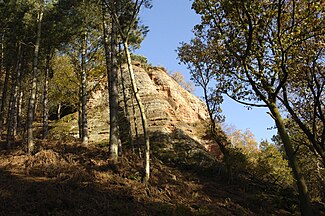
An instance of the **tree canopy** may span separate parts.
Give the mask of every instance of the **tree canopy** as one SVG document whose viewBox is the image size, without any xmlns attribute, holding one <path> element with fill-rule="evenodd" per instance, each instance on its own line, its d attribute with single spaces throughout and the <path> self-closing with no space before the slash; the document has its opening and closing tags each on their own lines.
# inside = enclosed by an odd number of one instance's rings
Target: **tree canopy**
<svg viewBox="0 0 325 216">
<path fill-rule="evenodd" d="M 302 214 L 307 215 L 311 214 L 307 188 L 301 171 L 296 158 L 296 151 L 293 146 L 290 135 L 286 129 L 283 119 L 284 113 L 289 113 L 308 137 L 314 147 L 324 146 L 322 142 L 324 135 L 324 126 L 323 117 L 324 103 L 319 99 L 324 97 L 324 78 L 322 70 L 324 63 L 322 59 L 324 48 L 325 23 L 324 18 L 325 1 L 306 1 L 300 0 L 288 1 L 284 0 L 274 1 L 242 1 L 234 0 L 230 1 L 216 0 L 195 0 L 192 7 L 201 17 L 201 23 L 195 26 L 194 30 L 195 38 L 187 44 L 183 44 L 179 49 L 180 60 L 188 65 L 193 74 L 199 74 L 207 70 L 212 74 L 216 84 L 214 93 L 227 95 L 236 101 L 249 106 L 268 107 L 271 116 L 275 121 L 299 189 Z M 304 113 L 312 112 L 307 122 L 302 112 L 294 107 L 300 102 L 303 109 L 309 107 Z M 297 78 L 302 75 L 306 76 L 303 82 L 297 82 Z M 302 99 L 305 98 L 313 98 L 313 102 Z M 304 73 L 297 69 L 305 68 Z M 303 93 L 309 88 L 308 93 Z"/>
</svg>

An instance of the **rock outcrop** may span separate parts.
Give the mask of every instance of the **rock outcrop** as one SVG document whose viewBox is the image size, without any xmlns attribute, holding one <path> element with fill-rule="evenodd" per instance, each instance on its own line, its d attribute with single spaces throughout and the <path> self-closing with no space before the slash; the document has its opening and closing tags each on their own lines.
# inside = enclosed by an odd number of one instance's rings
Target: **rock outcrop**
<svg viewBox="0 0 325 216">
<path fill-rule="evenodd" d="M 161 67 L 150 67 L 146 69 L 139 64 L 135 63 L 134 68 L 135 74 L 140 96 L 145 107 L 149 125 L 149 132 L 153 133 L 157 132 L 165 134 L 179 132 L 195 140 L 199 141 L 204 131 L 205 123 L 208 118 L 207 110 L 205 105 L 200 99 L 181 87 L 174 79 L 170 77 L 165 69 Z M 109 115 L 106 82 L 102 82 L 90 96 L 88 107 L 88 122 L 90 135 L 89 136 L 91 142 L 105 142 L 109 136 Z M 78 132 L 77 113 L 64 117 L 60 122 L 61 126 L 54 129 L 56 134 L 64 134 L 78 137 Z M 141 123 L 138 110 L 134 99 L 130 98 L 131 91 L 126 91 L 128 100 L 127 104 L 130 114 L 133 115 L 133 103 L 134 105 L 139 132 L 141 135 Z M 129 79 L 125 76 L 125 83 L 126 89 L 130 87 Z M 122 101 L 120 104 L 121 110 L 124 108 Z M 132 116 L 131 121 L 134 129 L 134 122 Z M 124 74 L 129 73 L 124 68 Z M 121 91 L 121 98 L 123 98 Z"/>
</svg>

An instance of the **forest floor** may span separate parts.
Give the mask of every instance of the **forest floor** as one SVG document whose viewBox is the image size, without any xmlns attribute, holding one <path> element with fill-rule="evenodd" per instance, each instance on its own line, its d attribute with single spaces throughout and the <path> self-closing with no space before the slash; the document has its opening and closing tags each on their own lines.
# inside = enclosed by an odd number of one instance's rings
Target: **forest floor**
<svg viewBox="0 0 325 216">
<path fill-rule="evenodd" d="M 287 195 L 278 192 L 266 191 L 266 186 L 256 184 L 244 179 L 236 179 L 231 183 L 226 181 L 224 175 L 217 165 L 209 166 L 203 165 L 201 160 L 195 167 L 192 162 L 187 164 L 186 159 L 181 163 L 166 157 L 160 157 L 153 152 L 151 162 L 151 178 L 147 185 L 141 182 L 143 161 L 129 150 L 125 150 L 118 164 L 113 166 L 108 160 L 108 151 L 107 147 L 96 146 L 84 147 L 73 141 L 48 141 L 37 141 L 38 151 L 34 156 L 27 155 L 21 143 L 17 142 L 8 150 L 0 150 L 0 215 L 84 215 L 182 215 L 186 216 L 199 215 L 299 215 L 296 199 L 289 199 Z M 3 142 L 0 146 L 5 146 Z"/>
</svg>

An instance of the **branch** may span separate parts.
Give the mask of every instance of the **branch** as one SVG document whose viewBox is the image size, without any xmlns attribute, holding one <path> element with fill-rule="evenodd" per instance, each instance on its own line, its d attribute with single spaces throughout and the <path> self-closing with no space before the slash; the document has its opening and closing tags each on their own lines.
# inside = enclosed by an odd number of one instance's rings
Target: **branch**
<svg viewBox="0 0 325 216">
<path fill-rule="evenodd" d="M 323 32 L 321 32 L 309 35 L 301 39 L 294 42 L 287 47 L 284 51 L 285 52 L 286 52 L 292 47 L 295 45 L 300 44 L 300 43 L 308 40 L 309 39 L 319 36 L 323 36 L 325 35 L 325 31 Z"/>
<path fill-rule="evenodd" d="M 278 96 L 277 97 L 282 103 L 286 108 L 296 123 L 297 123 L 300 128 L 306 135 L 310 141 L 314 144 L 318 143 L 317 142 L 314 138 L 313 134 L 311 132 L 306 126 L 300 119 L 295 112 L 291 106 L 290 106 L 286 91 L 286 89 L 284 86 L 283 91 L 283 98 L 282 98 Z"/>
<path fill-rule="evenodd" d="M 282 50 L 282 47 L 281 49 L 281 53 L 282 51 L 281 60 L 281 66 L 280 66 L 282 73 L 283 71 L 284 76 L 281 80 L 281 77 L 280 80 L 279 84 L 274 93 L 274 97 L 278 97 L 277 96 L 281 90 L 284 86 L 287 81 L 288 77 L 288 73 L 286 67 L 286 59 L 285 55 L 286 55 L 285 51 Z"/>
<path fill-rule="evenodd" d="M 225 94 L 229 97 L 235 101 L 239 103 L 247 106 L 262 107 L 267 107 L 267 105 L 265 104 L 255 104 L 242 101 L 241 101 L 237 99 L 233 96 L 231 95 L 227 92 Z"/>
<path fill-rule="evenodd" d="M 132 16 L 131 21 L 131 22 L 128 29 L 126 33 L 127 37 L 128 37 L 128 36 L 135 21 L 137 16 L 139 13 L 140 9 L 143 4 L 145 0 L 141 0 L 139 4 L 138 5 L 138 0 L 136 0 L 135 5 Z"/>
<path fill-rule="evenodd" d="M 117 25 L 121 36 L 123 41 L 127 41 L 129 36 L 129 34 L 131 30 L 133 25 L 134 25 L 136 18 L 139 13 L 140 9 L 143 4 L 145 0 L 141 0 L 139 4 L 139 0 L 136 0 L 133 11 L 132 17 L 128 26 L 128 30 L 125 32 L 123 32 L 122 25 L 121 25 L 118 17 L 115 10 L 105 1 L 106 6 L 109 10 L 111 13 L 111 17 L 112 15 L 113 20 Z"/>
<path fill-rule="evenodd" d="M 267 107 L 269 106 L 269 102 L 265 95 L 263 95 L 261 91 L 258 88 L 255 81 L 252 78 L 249 73 L 247 64 L 244 62 L 243 61 L 244 66 L 244 70 L 247 78 L 248 78 L 249 82 L 251 85 L 257 96 L 260 97 L 261 100 L 265 103 Z M 270 88 L 268 91 L 269 95 L 271 92 Z"/>
<path fill-rule="evenodd" d="M 252 46 L 253 30 L 253 26 L 251 17 L 247 10 L 246 10 L 244 2 L 246 1 L 241 1 L 242 3 L 242 5 L 245 11 L 243 12 L 246 14 L 248 21 L 249 29 L 247 42 L 247 46 L 245 51 L 245 55 L 241 58 L 245 58 L 244 59 L 248 56 Z"/>
</svg>

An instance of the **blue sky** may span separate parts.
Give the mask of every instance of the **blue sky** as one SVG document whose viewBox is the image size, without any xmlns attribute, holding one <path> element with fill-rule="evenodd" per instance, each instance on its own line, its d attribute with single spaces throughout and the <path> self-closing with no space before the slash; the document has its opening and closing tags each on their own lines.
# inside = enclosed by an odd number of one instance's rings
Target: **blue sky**
<svg viewBox="0 0 325 216">
<path fill-rule="evenodd" d="M 153 0 L 153 8 L 149 10 L 144 8 L 141 13 L 141 19 L 143 23 L 149 27 L 150 31 L 142 44 L 140 49 L 136 51 L 137 54 L 141 54 L 147 57 L 149 62 L 150 63 L 156 66 L 163 66 L 170 72 L 181 71 L 188 81 L 191 78 L 187 69 L 184 65 L 179 65 L 176 51 L 175 51 L 181 42 L 188 42 L 193 36 L 192 30 L 195 24 L 200 23 L 200 18 L 191 8 L 192 1 L 188 0 Z M 269 139 L 275 134 L 276 130 L 266 130 L 274 125 L 274 123 L 270 116 L 266 115 L 267 110 L 262 108 L 254 108 L 251 110 L 247 110 L 244 106 L 234 102 L 230 99 L 225 98 L 225 101 L 222 106 L 223 112 L 226 118 L 226 124 L 230 125 L 234 125 L 237 129 L 246 130 L 246 128 L 250 129 L 253 133 L 258 141 L 265 139 Z M 197 96 L 201 96 L 197 94 L 201 91 L 198 88 L 196 91 Z"/>
</svg>

